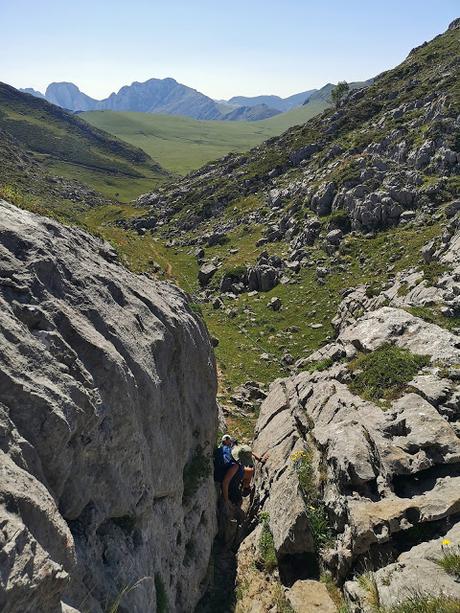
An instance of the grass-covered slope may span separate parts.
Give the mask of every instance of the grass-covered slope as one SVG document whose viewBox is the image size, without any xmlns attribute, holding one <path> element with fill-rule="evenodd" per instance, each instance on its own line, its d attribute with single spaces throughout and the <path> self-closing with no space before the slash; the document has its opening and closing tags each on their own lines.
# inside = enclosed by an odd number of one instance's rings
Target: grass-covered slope
<svg viewBox="0 0 460 613">
<path fill-rule="evenodd" d="M 329 106 L 327 102 L 320 100 L 261 121 L 201 121 L 186 117 L 146 113 L 97 111 L 83 113 L 81 116 L 92 125 L 109 133 L 135 146 L 141 148 L 155 159 L 159 160 L 162 166 L 173 173 L 185 174 L 225 155 L 230 152 L 243 152 L 282 132 L 294 125 L 301 124 L 322 111 Z"/>
<path fill-rule="evenodd" d="M 412 51 L 406 60 L 396 68 L 380 75 L 369 87 L 352 92 L 348 102 L 337 111 L 331 108 L 302 125 L 293 127 L 277 138 L 270 139 L 247 154 L 231 156 L 222 161 L 203 168 L 183 182 L 160 191 L 164 196 L 168 211 L 177 214 L 193 205 L 205 215 L 207 211 L 223 210 L 233 199 L 301 178 L 311 182 L 309 187 L 313 189 L 326 180 L 335 181 L 338 187 L 351 182 L 359 183 L 359 169 L 356 165 L 360 154 L 371 155 L 365 151 L 371 143 L 382 143 L 390 133 L 395 139 L 395 147 L 404 143 L 408 150 L 422 144 L 425 140 L 443 137 L 445 129 L 444 122 L 437 120 L 434 100 L 449 108 L 449 114 L 453 119 L 460 110 L 460 87 L 459 83 L 460 47 L 459 28 L 452 28 L 428 43 Z M 306 166 L 301 166 L 298 155 L 304 147 L 315 144 L 316 150 Z M 448 141 L 454 149 L 460 146 L 459 134 L 449 127 Z M 431 101 L 433 109 L 425 119 L 427 111 L 424 107 Z M 337 148 L 338 153 L 329 154 L 332 148 Z"/>
<path fill-rule="evenodd" d="M 444 204 L 458 196 L 460 135 L 456 119 L 460 110 L 459 65 L 460 50 L 459 29 L 454 27 L 429 43 L 414 50 L 400 66 L 379 76 L 370 87 L 352 93 L 345 103 L 252 149 L 248 154 L 232 155 L 205 167 L 174 184 L 163 187 L 140 201 L 143 207 L 151 207 L 147 215 L 131 222 L 130 258 L 150 245 L 152 259 L 171 277 L 195 296 L 211 331 L 220 341 L 216 349 L 222 375 L 222 391 L 224 396 L 248 378 L 266 383 L 288 372 L 294 363 L 327 342 L 335 334 L 331 323 L 346 288 L 366 283 L 370 293 L 393 283 L 395 274 L 412 266 L 423 272 L 420 250 L 426 243 L 443 232 L 444 224 Z M 229 298 L 218 287 L 223 276 L 231 270 L 242 277 L 247 267 L 256 265 L 260 254 L 266 250 L 270 256 L 280 256 L 286 281 L 267 292 L 252 294 L 246 289 Z M 218 269 L 210 282 L 203 290 L 196 279 L 199 266 L 194 254 L 199 246 L 204 247 L 204 262 L 216 262 Z M 329 243 L 325 235 L 339 228 L 342 233 L 340 248 Z M 314 240 L 304 242 L 311 220 L 320 220 Z M 207 236 L 217 232 L 225 234 L 223 244 L 208 245 Z M 282 299 L 279 312 L 266 307 L 273 296 Z M 329 184 L 332 195 L 324 211 L 319 205 Z M 134 228 L 155 228 L 139 237 Z M 108 237 L 116 229 L 108 223 L 103 230 Z M 213 307 L 217 296 L 222 296 L 223 306 Z M 399 224 L 403 212 L 411 222 Z M 299 271 L 288 268 L 300 260 Z M 445 316 L 446 326 L 456 325 Z M 118 242 L 121 252 L 127 247 Z"/>
<path fill-rule="evenodd" d="M 49 173 L 78 180 L 112 198 L 129 199 L 162 180 L 167 176 L 166 172 L 143 151 L 93 127 L 79 118 L 43 100 L 21 92 L 10 86 L 0 83 L 0 129 L 14 139 L 17 145 L 23 149 Z M 21 178 L 20 173 L 14 178 L 9 172 L 8 176 L 0 176 L 0 183 L 13 183 Z"/>
<path fill-rule="evenodd" d="M 112 134 L 134 146 L 139 147 L 156 159 L 168 170 L 180 174 L 185 174 L 232 151 L 244 151 L 264 141 L 275 133 L 265 122 L 247 122 L 201 121 L 186 117 L 144 113 L 101 111 L 85 112 L 82 117 L 92 125 Z"/>
</svg>

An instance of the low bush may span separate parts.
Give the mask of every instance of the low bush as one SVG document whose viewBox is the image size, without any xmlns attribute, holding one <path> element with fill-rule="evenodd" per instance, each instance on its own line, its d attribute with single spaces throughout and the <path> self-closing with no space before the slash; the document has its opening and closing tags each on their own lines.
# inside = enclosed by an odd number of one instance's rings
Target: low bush
<svg viewBox="0 0 460 613">
<path fill-rule="evenodd" d="M 316 360 L 318 361 L 311 362 L 307 365 L 306 370 L 310 372 L 319 372 L 323 371 L 327 369 L 333 365 L 334 361 L 332 358 L 328 357 L 321 360 Z"/>
<path fill-rule="evenodd" d="M 422 270 L 424 275 L 424 279 L 429 286 L 433 286 L 437 284 L 441 276 L 448 270 L 447 266 L 441 263 L 437 262 L 432 262 L 421 265 Z"/>
<path fill-rule="evenodd" d="M 356 375 L 349 386 L 351 390 L 365 399 L 374 401 L 382 399 L 390 400 L 398 397 L 402 392 L 407 384 L 417 373 L 421 368 L 429 363 L 429 356 L 415 355 L 405 349 L 386 344 L 369 354 L 362 354 L 350 363 L 349 368 Z"/>
</svg>

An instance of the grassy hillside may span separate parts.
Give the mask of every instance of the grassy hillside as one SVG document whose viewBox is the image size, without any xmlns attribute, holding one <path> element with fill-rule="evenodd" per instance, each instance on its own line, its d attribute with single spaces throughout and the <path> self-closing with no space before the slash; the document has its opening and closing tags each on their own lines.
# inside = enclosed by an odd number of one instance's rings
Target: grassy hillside
<svg viewBox="0 0 460 613">
<path fill-rule="evenodd" d="M 91 126 L 80 118 L 42 100 L 19 91 L 0 82 L 0 129 L 13 138 L 17 145 L 25 151 L 47 172 L 72 179 L 76 179 L 109 197 L 122 200 L 131 198 L 152 187 L 167 177 L 167 173 L 143 151 L 117 139 Z M 9 183 L 15 179 L 9 174 Z"/>
<path fill-rule="evenodd" d="M 330 106 L 326 101 L 320 100 L 316 100 L 304 105 L 293 109 L 289 111 L 273 117 L 261 123 L 265 123 L 272 132 L 273 135 L 279 135 L 287 129 L 297 125 L 303 124 L 326 109 Z"/>
<path fill-rule="evenodd" d="M 459 55 L 458 30 L 451 30 L 412 52 L 400 66 L 381 75 L 369 88 L 353 95 L 338 111 L 331 109 L 240 156 L 234 155 L 208 166 L 173 185 L 158 189 L 146 220 L 140 219 L 132 228 L 162 221 L 157 230 L 139 237 L 133 230 L 128 241 L 114 234 L 118 229 L 104 223 L 102 230 L 131 264 L 148 249 L 163 271 L 196 298 L 212 333 L 220 340 L 216 351 L 222 376 L 221 391 L 224 403 L 235 387 L 250 378 L 266 383 L 289 372 L 291 362 L 303 358 L 333 337 L 332 320 L 345 288 L 367 282 L 370 292 L 391 283 L 395 273 L 412 266 L 422 269 L 421 247 L 443 231 L 442 205 L 459 196 L 459 172 L 434 159 L 433 167 L 422 166 L 413 185 L 408 182 L 414 172 L 412 163 L 426 139 L 435 141 L 442 157 L 444 148 L 458 153 L 460 141 L 455 122 L 460 106 L 458 61 Z M 296 244 L 314 213 L 311 194 L 320 193 L 329 181 L 340 195 L 350 194 L 352 204 L 357 198 L 352 191 L 358 184 L 375 200 L 383 192 L 390 201 L 391 185 L 411 196 L 410 212 L 420 209 L 413 224 L 380 225 L 377 232 L 368 232 L 365 237 L 349 230 L 357 228 L 360 208 L 319 213 L 319 236 L 314 243 Z M 303 259 L 298 272 L 283 268 L 287 281 L 264 293 L 239 292 L 233 297 L 222 296 L 223 304 L 214 308 L 214 299 L 221 294 L 219 284 L 225 273 L 241 275 L 241 269 L 255 265 L 259 254 L 264 251 L 289 263 L 292 258 Z M 198 288 L 196 246 L 203 245 L 206 262 L 219 262 L 219 269 L 205 291 Z M 345 233 L 338 251 L 328 249 L 326 235 L 338 227 Z M 266 192 L 276 187 L 283 192 L 280 209 L 270 207 Z M 206 237 L 225 231 L 225 244 L 207 246 Z M 302 163 L 296 162 L 296 154 L 313 143 L 314 154 Z M 282 309 L 275 312 L 266 306 L 274 296 L 281 298 Z M 457 318 L 440 317 L 443 326 L 458 325 Z M 406 157 L 401 160 L 396 153 L 406 146 Z M 317 270 L 326 269 L 324 280 L 317 277 Z M 279 230 L 287 219 L 292 228 Z M 256 245 L 263 236 L 267 243 Z"/>
<path fill-rule="evenodd" d="M 303 123 L 315 115 L 323 111 L 328 105 L 324 101 L 319 101 L 276 116 L 266 120 L 254 122 L 200 121 L 185 117 L 129 112 L 96 111 L 83 113 L 82 117 L 91 124 L 137 147 L 141 148 L 158 161 L 169 171 L 180 174 L 186 174 L 208 162 L 219 158 L 230 152 L 242 152 L 254 147 L 270 137 L 278 135 L 291 126 Z"/>
</svg>

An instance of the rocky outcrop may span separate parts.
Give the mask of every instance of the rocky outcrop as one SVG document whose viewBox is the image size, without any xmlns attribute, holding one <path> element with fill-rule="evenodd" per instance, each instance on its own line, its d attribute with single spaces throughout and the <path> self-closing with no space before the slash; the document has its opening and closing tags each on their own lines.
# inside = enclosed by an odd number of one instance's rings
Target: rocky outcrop
<svg viewBox="0 0 460 613">
<path fill-rule="evenodd" d="M 371 611 L 357 577 L 366 570 L 374 570 L 383 605 L 391 606 L 408 596 L 411 585 L 415 590 L 421 572 L 431 574 L 424 587 L 432 594 L 444 593 L 460 600 L 458 585 L 433 559 L 442 555 L 441 544 L 444 538 L 456 544 L 460 513 L 460 442 L 458 424 L 460 412 L 460 389 L 458 373 L 460 362 L 460 338 L 455 334 L 412 315 L 405 310 L 381 305 L 380 296 L 368 300 L 363 293 L 363 306 L 350 314 L 350 300 L 347 296 L 339 309 L 336 340 L 310 357 L 310 371 L 318 363 L 324 370 L 302 373 L 287 379 L 274 381 L 261 408 L 255 432 L 254 453 L 267 458 L 263 467 L 256 472 L 256 492 L 252 509 L 253 514 L 267 513 L 281 581 L 289 589 L 285 595 L 295 604 L 297 591 L 305 588 L 303 580 L 318 578 L 318 556 L 340 585 L 345 582 L 345 593 L 353 612 Z M 356 374 L 349 364 L 356 355 L 366 355 L 393 345 L 412 354 L 427 356 L 416 374 L 385 404 L 360 396 L 353 386 Z M 299 457 L 305 463 L 299 473 Z"/>
<path fill-rule="evenodd" d="M 457 544 L 460 539 L 460 524 L 456 524 L 444 537 L 436 538 L 412 547 L 409 551 L 401 554 L 396 561 L 373 573 L 374 589 L 377 593 L 382 608 L 395 606 L 409 596 L 417 593 L 436 594 L 442 593 L 460 600 L 460 585 L 456 578 L 445 571 L 439 563 L 447 552 L 455 553 Z M 372 613 L 373 609 L 369 601 L 371 595 L 356 581 L 350 581 L 345 584 L 345 590 L 350 607 L 351 613 Z"/>
<path fill-rule="evenodd" d="M 215 367 L 211 345 L 204 325 L 192 312 L 185 295 L 173 286 L 130 273 L 117 263 L 116 253 L 106 244 L 82 232 L 26 212 L 0 200 L 0 514 L 1 518 L 0 609 L 5 612 L 55 613 L 61 611 L 104 612 L 120 597 L 120 612 L 164 611 L 166 600 L 170 611 L 192 611 L 202 592 L 215 529 L 214 488 L 211 478 L 210 450 L 215 441 L 217 416 Z"/>
</svg>

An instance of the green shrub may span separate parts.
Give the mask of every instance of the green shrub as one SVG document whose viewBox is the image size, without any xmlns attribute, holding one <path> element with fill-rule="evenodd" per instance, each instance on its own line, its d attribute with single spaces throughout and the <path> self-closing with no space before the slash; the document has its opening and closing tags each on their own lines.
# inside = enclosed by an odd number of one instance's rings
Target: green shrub
<svg viewBox="0 0 460 613">
<path fill-rule="evenodd" d="M 351 228 L 351 224 L 350 219 L 347 212 L 343 210 L 336 210 L 329 215 L 327 219 L 329 229 L 339 229 L 344 232 L 348 232 Z"/>
<path fill-rule="evenodd" d="M 268 513 L 260 513 L 260 520 L 262 523 L 262 529 L 258 544 L 258 550 L 264 569 L 268 572 L 272 572 L 277 566 L 276 550 L 275 550 L 273 536 L 270 529 L 269 522 L 269 517 Z"/>
<path fill-rule="evenodd" d="M 368 285 L 367 284 L 365 291 L 366 295 L 368 298 L 372 298 L 378 296 L 382 291 L 382 285 L 377 283 L 372 283 Z"/>
<path fill-rule="evenodd" d="M 334 361 L 332 358 L 328 357 L 321 360 L 319 360 L 312 362 L 308 364 L 306 370 L 310 372 L 319 372 L 323 371 L 327 369 L 333 365 Z"/>
<path fill-rule="evenodd" d="M 447 266 L 441 263 L 437 262 L 431 262 L 422 265 L 422 269 L 424 276 L 424 280 L 426 280 L 427 284 L 431 286 L 436 285 L 440 277 L 448 270 Z"/>
<path fill-rule="evenodd" d="M 245 276 L 246 272 L 246 266 L 244 265 L 239 265 L 241 266 L 237 266 L 224 270 L 223 275 L 231 278 L 236 281 L 241 279 Z"/>
<path fill-rule="evenodd" d="M 210 461 L 209 457 L 205 455 L 201 446 L 199 445 L 195 450 L 193 457 L 185 466 L 183 472 L 183 482 L 184 486 L 183 495 L 183 502 L 185 503 L 189 501 L 197 491 L 203 482 L 211 473 Z"/>
<path fill-rule="evenodd" d="M 202 318 L 204 317 L 202 308 L 200 304 L 196 302 L 190 301 L 189 304 L 191 311 L 196 315 L 197 315 Z"/>
<path fill-rule="evenodd" d="M 155 573 L 155 580 L 154 578 L 156 593 L 156 603 L 157 613 L 168 613 L 169 610 L 167 594 L 164 585 L 163 581 L 159 573 Z"/>
<path fill-rule="evenodd" d="M 336 183 L 338 187 L 342 187 L 345 184 L 353 185 L 358 183 L 360 178 L 361 169 L 359 163 L 355 160 L 352 159 L 351 161 L 347 161 L 343 163 L 332 173 L 330 177 L 332 181 Z"/>
<path fill-rule="evenodd" d="M 429 363 L 429 356 L 415 355 L 405 349 L 386 344 L 369 354 L 362 354 L 350 363 L 349 367 L 351 371 L 357 373 L 349 386 L 352 391 L 367 400 L 394 399 L 404 390 L 405 386 L 421 368 Z"/>
</svg>

